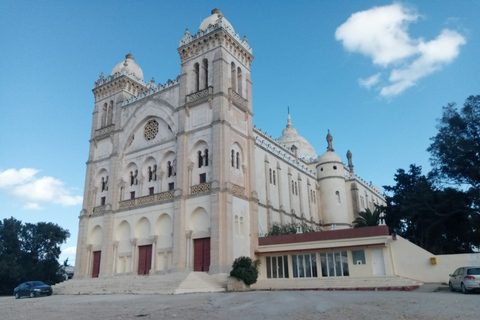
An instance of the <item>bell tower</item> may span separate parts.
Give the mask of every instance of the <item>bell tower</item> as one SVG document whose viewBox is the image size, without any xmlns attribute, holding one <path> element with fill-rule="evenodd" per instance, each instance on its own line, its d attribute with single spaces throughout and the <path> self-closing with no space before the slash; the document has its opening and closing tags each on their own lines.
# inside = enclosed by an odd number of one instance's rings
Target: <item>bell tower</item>
<svg viewBox="0 0 480 320">
<path fill-rule="evenodd" d="M 183 183 L 187 198 L 186 209 L 178 214 L 184 217 L 182 221 L 176 220 L 175 230 L 185 230 L 177 233 L 176 243 L 184 243 L 186 248 L 192 248 L 196 238 L 210 236 L 210 273 L 229 272 L 234 259 L 239 256 L 253 254 L 257 242 L 256 209 L 254 182 L 255 177 L 252 99 L 252 86 L 250 73 L 253 56 L 246 37 L 240 38 L 232 26 L 219 9 L 214 9 L 209 17 L 202 22 L 197 33 L 192 35 L 187 28 L 178 48 L 181 60 L 179 122 L 179 129 L 177 138 L 178 148 L 178 162 L 184 164 L 184 169 L 177 176 Z M 208 183 L 211 189 L 207 201 L 207 208 L 210 220 L 209 234 L 197 234 L 191 221 L 189 210 L 195 210 L 194 199 L 196 184 Z M 208 150 L 208 164 L 204 172 L 205 156 Z M 178 265 L 182 266 L 182 261 L 178 260 Z M 181 253 L 173 256 L 182 257 Z"/>
</svg>

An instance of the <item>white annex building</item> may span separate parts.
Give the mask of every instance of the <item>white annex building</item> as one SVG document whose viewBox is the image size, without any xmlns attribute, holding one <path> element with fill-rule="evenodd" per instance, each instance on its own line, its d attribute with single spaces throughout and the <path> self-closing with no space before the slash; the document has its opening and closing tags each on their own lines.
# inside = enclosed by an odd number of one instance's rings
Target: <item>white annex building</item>
<svg viewBox="0 0 480 320">
<path fill-rule="evenodd" d="M 145 81 L 142 70 L 130 53 L 116 65 L 109 76 L 100 76 L 93 89 L 95 99 L 83 207 L 80 216 L 75 279 L 102 277 L 171 273 L 185 271 L 207 271 L 211 274 L 229 273 L 234 259 L 242 255 L 261 260 L 260 279 L 280 279 L 336 277 L 365 277 L 404 275 L 399 252 L 395 257 L 394 240 L 386 226 L 353 229 L 351 224 L 359 212 L 385 202 L 381 190 L 354 175 L 351 152 L 347 153 L 345 165 L 334 149 L 331 134 L 326 131 L 326 151 L 318 154 L 307 140 L 300 136 L 288 115 L 287 125 L 277 140 L 252 125 L 253 116 L 251 70 L 253 55 L 246 38 L 241 39 L 219 9 L 215 9 L 201 24 L 196 35 L 185 31 L 177 50 L 181 59 L 181 75 L 163 85 Z M 264 238 L 274 223 L 287 224 L 291 222 L 309 226 L 319 232 Z"/>
</svg>

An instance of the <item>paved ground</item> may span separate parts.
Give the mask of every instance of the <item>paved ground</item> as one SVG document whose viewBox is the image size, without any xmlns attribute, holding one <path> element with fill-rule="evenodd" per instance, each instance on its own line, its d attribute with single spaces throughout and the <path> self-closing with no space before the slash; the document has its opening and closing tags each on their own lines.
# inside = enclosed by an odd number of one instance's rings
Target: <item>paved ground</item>
<svg viewBox="0 0 480 320">
<path fill-rule="evenodd" d="M 12 297 L 0 297 L 0 320 L 31 319 L 39 320 L 48 319 L 71 319 L 75 320 L 116 319 L 226 319 L 230 320 L 263 319 L 331 319 L 343 320 L 350 319 L 377 319 L 381 320 L 398 319 L 440 320 L 445 319 L 479 319 L 479 308 L 480 294 L 464 295 L 458 292 L 452 293 L 444 289 L 436 292 L 414 291 L 409 292 L 395 291 L 263 291 L 236 293 L 222 293 L 171 295 L 56 295 L 48 297 L 16 300 Z"/>
</svg>

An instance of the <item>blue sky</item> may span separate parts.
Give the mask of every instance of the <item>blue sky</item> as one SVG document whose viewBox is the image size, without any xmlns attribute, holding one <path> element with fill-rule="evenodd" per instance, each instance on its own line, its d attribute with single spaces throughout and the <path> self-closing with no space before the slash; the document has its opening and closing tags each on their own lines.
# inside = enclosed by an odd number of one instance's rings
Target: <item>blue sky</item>
<svg viewBox="0 0 480 320">
<path fill-rule="evenodd" d="M 392 185 L 395 171 L 414 163 L 429 171 L 429 154 L 425 151 L 436 132 L 436 119 L 441 116 L 442 107 L 451 101 L 461 105 L 469 95 L 480 94 L 480 18 L 480 2 L 475 0 L 439 1 L 258 1 L 224 2 L 216 1 L 0 1 L 0 50 L 2 57 L 0 74 L 0 219 L 14 217 L 24 222 L 49 221 L 69 230 L 72 236 L 63 247 L 62 261 L 67 258 L 73 263 L 78 231 L 78 217 L 81 209 L 94 99 L 91 89 L 102 71 L 106 76 L 130 52 L 142 68 L 146 82 L 154 77 L 158 85 L 180 74 L 180 60 L 177 48 L 186 28 L 195 34 L 203 19 L 209 16 L 212 8 L 219 8 L 241 37 L 246 35 L 255 57 L 252 66 L 254 124 L 277 139 L 286 125 L 289 106 L 293 125 L 313 146 L 319 155 L 326 151 L 326 133 L 331 130 L 335 151 L 346 161 L 346 151 L 351 149 L 356 173 L 365 180 L 379 186 Z"/>
</svg>

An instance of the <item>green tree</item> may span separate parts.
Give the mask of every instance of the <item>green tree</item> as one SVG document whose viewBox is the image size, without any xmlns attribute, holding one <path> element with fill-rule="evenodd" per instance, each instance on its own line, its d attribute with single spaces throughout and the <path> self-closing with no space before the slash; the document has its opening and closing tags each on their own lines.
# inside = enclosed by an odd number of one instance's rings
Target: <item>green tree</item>
<svg viewBox="0 0 480 320">
<path fill-rule="evenodd" d="M 40 222 L 36 224 L 28 223 L 24 225 L 19 221 L 13 218 L 0 220 L 0 294 L 11 294 L 15 286 L 24 281 L 31 280 L 41 280 L 47 283 L 52 284 L 59 282 L 63 279 L 61 272 L 61 266 L 58 261 L 59 256 L 61 252 L 60 245 L 65 242 L 70 235 L 68 231 L 53 223 Z"/>
<path fill-rule="evenodd" d="M 382 213 L 382 209 L 381 209 L 377 207 L 373 212 L 368 208 L 365 210 L 358 213 L 358 217 L 352 222 L 354 224 L 354 228 L 363 227 L 374 226 L 378 226 L 379 224 L 380 216 Z"/>
<path fill-rule="evenodd" d="M 18 284 L 18 281 L 24 277 L 24 271 L 19 260 L 21 256 L 21 244 L 19 235 L 22 227 L 22 222 L 13 218 L 0 220 L 0 294 L 10 294 L 13 292 L 13 288 Z"/>
<path fill-rule="evenodd" d="M 476 231 L 480 225 L 479 217 L 472 209 L 472 199 L 469 194 L 450 188 L 441 189 L 436 187 L 430 178 L 422 175 L 420 166 L 411 165 L 408 172 L 402 169 L 397 170 L 395 177 L 396 186 L 384 186 L 387 204 L 384 208 L 386 221 L 391 231 L 396 233 L 425 249 L 435 254 L 456 253 L 466 253 L 473 252 L 480 244 L 480 238 Z"/>
<path fill-rule="evenodd" d="M 472 196 L 476 202 L 477 211 L 480 204 L 480 95 L 468 97 L 459 111 L 455 103 L 451 103 L 443 108 L 443 115 L 438 121 L 437 127 L 438 131 L 437 135 L 431 138 L 432 143 L 427 150 L 432 154 L 430 159 L 435 177 L 441 180 L 442 183 L 449 183 L 454 184 L 456 188 L 462 187 L 469 190 L 470 196 Z"/>
</svg>

